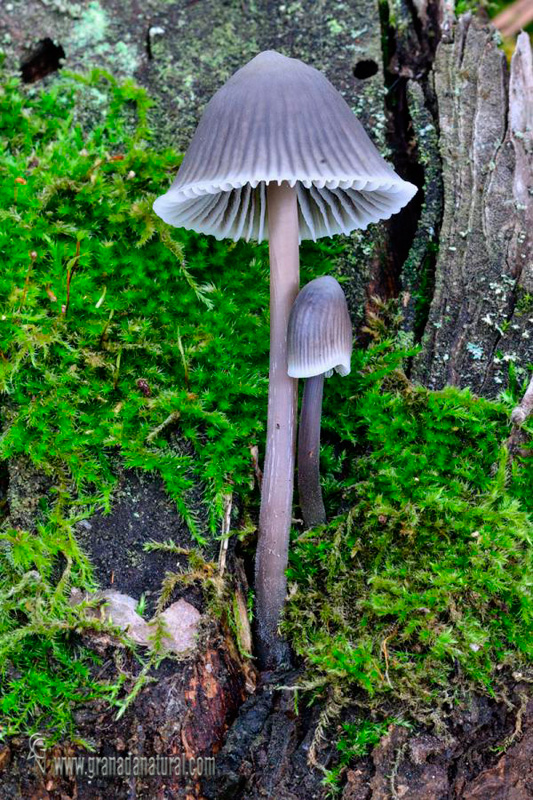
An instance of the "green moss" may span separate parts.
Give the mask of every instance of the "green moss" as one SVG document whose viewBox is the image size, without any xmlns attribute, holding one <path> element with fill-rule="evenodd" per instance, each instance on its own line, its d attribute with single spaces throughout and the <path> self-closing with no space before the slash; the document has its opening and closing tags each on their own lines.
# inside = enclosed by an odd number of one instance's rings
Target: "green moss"
<svg viewBox="0 0 533 800">
<path fill-rule="evenodd" d="M 346 696 L 356 692 L 370 706 L 382 706 L 387 698 L 397 698 L 414 715 L 438 711 L 467 687 L 495 693 L 499 672 L 506 663 L 517 667 L 530 662 L 533 651 L 533 604 L 530 588 L 533 577 L 532 470 L 527 461 L 510 463 L 503 443 L 507 435 L 507 415 L 514 398 L 507 398 L 508 403 L 487 401 L 451 387 L 437 393 L 414 387 L 395 368 L 397 355 L 380 344 L 361 355 L 351 386 L 343 387 L 350 395 L 341 418 L 348 421 L 358 448 L 347 457 L 343 496 L 350 508 L 326 527 L 295 536 L 288 579 L 292 586 L 284 627 L 311 673 L 305 677 L 316 686 L 335 687 Z"/>
<path fill-rule="evenodd" d="M 367 755 L 373 747 L 377 745 L 382 738 L 387 732 L 390 725 L 409 725 L 399 718 L 387 718 L 382 721 L 375 722 L 365 719 L 359 719 L 357 722 L 342 723 L 342 732 L 337 741 L 336 746 L 339 756 L 337 765 L 331 769 L 325 771 L 324 785 L 329 789 L 328 795 L 332 797 L 340 796 L 341 790 L 340 778 L 352 759 Z"/>
<path fill-rule="evenodd" d="M 172 151 L 157 153 L 147 147 L 146 96 L 131 84 L 118 85 L 96 71 L 85 84 L 72 77 L 33 97 L 21 94 L 12 80 L 5 89 L 3 110 L 15 107 L 12 118 L 6 112 L 2 226 L 0 246 L 6 266 L 1 278 L 0 389 L 10 399 L 0 449 L 2 459 L 23 452 L 36 466 L 65 481 L 88 502 L 106 505 L 112 482 L 110 452 L 119 448 L 126 466 L 159 470 L 194 535 L 203 538 L 185 500 L 195 480 L 203 484 L 210 510 L 209 531 L 214 533 L 222 513 L 222 497 L 234 487 L 243 492 L 252 473 L 249 446 L 261 440 L 267 383 L 268 343 L 268 267 L 265 247 L 223 243 L 183 231 L 173 233 L 150 210 L 156 194 L 166 188 L 181 159 Z M 100 121 L 88 134 L 72 122 L 77 94 L 95 86 L 108 92 Z M 190 454 L 173 454 L 159 425 L 170 416 L 179 423 L 181 436 L 193 446 Z M 328 255 L 340 249 L 329 245 L 314 248 L 310 269 L 328 270 Z M 131 105 L 136 104 L 140 122 L 130 133 Z"/>
<path fill-rule="evenodd" d="M 70 586 L 91 587 L 90 566 L 76 543 L 72 527 L 56 513 L 47 525 L 40 526 L 35 534 L 4 527 L 0 536 L 0 739 L 21 732 L 41 731 L 51 741 L 75 734 L 73 712 L 77 705 L 100 696 L 113 704 L 125 677 L 110 682 L 95 679 L 95 668 L 101 661 L 83 642 L 80 633 L 89 630 L 101 630 L 110 626 L 87 618 L 83 612 L 87 604 L 71 607 L 68 601 Z"/>
<path fill-rule="evenodd" d="M 533 294 L 526 291 L 520 287 L 518 287 L 518 296 L 516 304 L 516 309 L 517 313 L 521 315 L 530 314 L 533 312 Z"/>
</svg>

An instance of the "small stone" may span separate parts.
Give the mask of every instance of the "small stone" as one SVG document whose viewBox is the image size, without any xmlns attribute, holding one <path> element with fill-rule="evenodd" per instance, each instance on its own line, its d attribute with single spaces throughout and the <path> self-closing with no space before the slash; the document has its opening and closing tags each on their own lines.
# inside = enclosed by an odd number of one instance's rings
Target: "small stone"
<svg viewBox="0 0 533 800">
<path fill-rule="evenodd" d="M 164 649 L 177 653 L 181 653 L 194 647 L 196 643 L 196 636 L 198 626 L 201 616 L 197 609 L 182 598 L 166 609 L 160 616 L 161 621 L 164 623 L 167 634 L 163 639 L 163 645 Z"/>
<path fill-rule="evenodd" d="M 149 638 L 152 634 L 152 630 L 146 621 L 136 611 L 138 601 L 127 595 L 111 589 L 93 593 L 84 593 L 77 589 L 72 589 L 70 597 L 70 604 L 74 606 L 86 601 L 97 600 L 102 601 L 102 606 L 98 608 L 86 608 L 86 614 L 91 617 L 107 619 L 114 625 L 122 629 L 134 642 L 146 646 L 150 644 Z"/>
<path fill-rule="evenodd" d="M 148 645 L 152 630 L 148 624 L 136 611 L 138 601 L 129 596 L 113 590 L 107 590 L 99 594 L 101 598 L 105 600 L 106 604 L 101 610 L 105 616 L 115 625 L 123 629 L 132 640 L 141 645 Z"/>
</svg>

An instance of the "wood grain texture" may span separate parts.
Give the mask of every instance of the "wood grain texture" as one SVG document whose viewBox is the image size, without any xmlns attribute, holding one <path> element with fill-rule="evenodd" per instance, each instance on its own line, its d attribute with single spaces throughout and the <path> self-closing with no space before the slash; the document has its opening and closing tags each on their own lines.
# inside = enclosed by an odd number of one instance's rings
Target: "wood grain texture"
<svg viewBox="0 0 533 800">
<path fill-rule="evenodd" d="M 493 28 L 467 15 L 458 21 L 453 42 L 441 42 L 436 55 L 434 75 L 438 103 L 444 198 L 444 209 L 436 271 L 435 291 L 423 343 L 423 350 L 415 365 L 415 377 L 433 389 L 449 384 L 468 386 L 479 393 L 493 397 L 507 383 L 509 362 L 514 362 L 519 373 L 525 377 L 525 366 L 533 361 L 533 304 L 530 297 L 533 292 L 533 182 L 531 154 L 533 132 L 531 123 L 533 80 L 531 45 L 526 34 L 520 35 L 509 76 L 503 52 L 499 50 Z"/>
</svg>

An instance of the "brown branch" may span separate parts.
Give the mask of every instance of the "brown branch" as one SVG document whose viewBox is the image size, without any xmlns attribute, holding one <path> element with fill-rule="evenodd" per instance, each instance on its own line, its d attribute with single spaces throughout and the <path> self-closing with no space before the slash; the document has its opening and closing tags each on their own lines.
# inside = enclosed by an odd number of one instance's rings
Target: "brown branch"
<svg viewBox="0 0 533 800">
<path fill-rule="evenodd" d="M 533 21 L 533 6 L 530 0 L 517 0 L 507 7 L 493 19 L 493 23 L 500 32 L 503 37 L 507 38 L 515 35 Z"/>
<path fill-rule="evenodd" d="M 153 441 L 165 428 L 176 421 L 180 418 L 180 411 L 173 411 L 166 419 L 148 434 L 146 438 L 146 442 L 149 443 Z"/>
</svg>

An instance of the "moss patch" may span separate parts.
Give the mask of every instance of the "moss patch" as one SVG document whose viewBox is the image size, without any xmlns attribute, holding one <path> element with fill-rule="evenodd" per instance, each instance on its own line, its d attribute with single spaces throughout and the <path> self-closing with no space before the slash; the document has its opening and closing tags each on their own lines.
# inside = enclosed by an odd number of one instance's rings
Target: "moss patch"
<svg viewBox="0 0 533 800">
<path fill-rule="evenodd" d="M 352 508 L 323 527 L 294 537 L 289 575 L 292 588 L 284 626 L 298 652 L 305 660 L 311 685 L 335 691 L 337 697 L 357 697 L 369 707 L 387 708 L 389 700 L 401 700 L 406 714 L 438 718 L 466 688 L 496 693 L 502 666 L 521 667 L 532 659 L 533 605 L 531 586 L 533 578 L 532 463 L 510 461 L 504 445 L 510 402 L 492 402 L 450 387 L 436 393 L 410 384 L 396 368 L 398 354 L 382 342 L 360 356 L 342 418 L 348 421 L 357 446 L 347 457 L 344 496 Z"/>
</svg>

